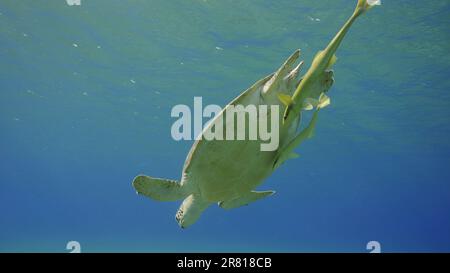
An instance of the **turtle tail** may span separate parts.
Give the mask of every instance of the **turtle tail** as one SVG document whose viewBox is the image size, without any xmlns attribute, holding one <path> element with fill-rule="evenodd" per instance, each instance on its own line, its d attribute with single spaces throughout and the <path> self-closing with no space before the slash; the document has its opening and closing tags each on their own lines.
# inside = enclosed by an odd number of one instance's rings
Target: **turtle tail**
<svg viewBox="0 0 450 273">
<path fill-rule="evenodd" d="M 158 178 L 154 178 L 144 175 L 140 175 L 135 177 L 132 184 L 137 193 L 158 201 L 174 201 L 186 198 L 189 194 L 185 190 L 181 183 L 177 182 L 179 181 Z"/>
</svg>

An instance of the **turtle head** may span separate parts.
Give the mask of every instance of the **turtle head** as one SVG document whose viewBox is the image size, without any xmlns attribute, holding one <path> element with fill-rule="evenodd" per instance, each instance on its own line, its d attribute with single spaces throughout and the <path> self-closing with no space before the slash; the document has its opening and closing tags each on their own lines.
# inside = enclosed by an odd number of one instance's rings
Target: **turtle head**
<svg viewBox="0 0 450 273">
<path fill-rule="evenodd" d="M 175 215 L 175 218 L 181 228 L 186 228 L 193 224 L 198 220 L 202 213 L 210 204 L 209 202 L 205 202 L 201 199 L 199 195 L 191 194 L 185 199 Z"/>
</svg>

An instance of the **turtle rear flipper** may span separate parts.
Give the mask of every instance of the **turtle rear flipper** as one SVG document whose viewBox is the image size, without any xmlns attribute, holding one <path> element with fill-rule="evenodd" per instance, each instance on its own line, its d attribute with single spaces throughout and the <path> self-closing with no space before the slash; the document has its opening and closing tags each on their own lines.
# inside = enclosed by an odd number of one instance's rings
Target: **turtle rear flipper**
<svg viewBox="0 0 450 273">
<path fill-rule="evenodd" d="M 247 205 L 252 202 L 256 201 L 265 197 L 273 195 L 276 191 L 252 191 L 240 197 L 233 199 L 219 202 L 218 205 L 222 208 L 227 210 L 230 209 L 237 208 L 242 206 Z"/>
<path fill-rule="evenodd" d="M 178 181 L 174 180 L 165 179 L 148 177 L 150 176 L 139 175 L 134 179 L 132 183 L 137 193 L 158 201 L 174 201 L 179 200 L 185 198 L 187 194 L 182 186 Z"/>
</svg>

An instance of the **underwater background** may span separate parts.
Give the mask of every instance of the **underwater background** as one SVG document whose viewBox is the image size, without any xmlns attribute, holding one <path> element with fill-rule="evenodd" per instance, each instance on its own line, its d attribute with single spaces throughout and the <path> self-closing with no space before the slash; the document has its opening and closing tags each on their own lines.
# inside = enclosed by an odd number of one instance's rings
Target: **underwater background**
<svg viewBox="0 0 450 273">
<path fill-rule="evenodd" d="M 197 223 L 185 230 L 180 229 L 173 217 L 181 202 L 156 202 L 135 194 L 130 182 L 138 173 L 179 180 L 185 158 L 193 141 L 173 141 L 170 131 L 173 121 L 169 111 L 177 104 L 193 105 L 193 96 L 202 96 L 204 104 L 225 105 L 257 80 L 276 70 L 295 49 L 301 48 L 305 72 L 316 52 L 324 48 L 353 11 L 356 0 L 223 1 L 213 0 L 166 1 L 162 0 L 82 0 L 80 6 L 69 6 L 65 0 L 1 0 L 0 8 L 0 252 L 66 252 L 67 241 L 79 241 L 83 252 L 367 252 L 366 243 L 378 240 L 382 252 L 450 252 L 450 1 L 386 1 L 357 20 L 341 46 L 335 68 L 335 84 L 329 92 L 332 104 L 321 112 L 314 137 L 297 148 L 300 158 L 288 161 L 258 188 L 278 191 L 275 195 L 241 208 L 225 211 L 216 206 L 208 208 Z"/>
</svg>

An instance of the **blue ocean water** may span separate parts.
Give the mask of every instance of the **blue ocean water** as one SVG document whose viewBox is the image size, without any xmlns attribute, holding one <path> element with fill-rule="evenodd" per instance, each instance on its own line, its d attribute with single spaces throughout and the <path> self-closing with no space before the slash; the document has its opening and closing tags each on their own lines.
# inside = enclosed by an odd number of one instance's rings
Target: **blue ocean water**
<svg viewBox="0 0 450 273">
<path fill-rule="evenodd" d="M 259 189 L 276 189 L 276 195 L 242 208 L 227 211 L 211 206 L 194 226 L 181 230 L 173 218 L 180 202 L 159 203 L 137 195 L 131 185 L 132 178 L 140 173 L 179 180 L 184 160 L 193 142 L 172 140 L 170 130 L 173 121 L 169 113 L 175 104 L 192 105 L 194 96 L 202 96 L 205 103 L 224 105 L 257 80 L 275 70 L 295 49 L 300 48 L 307 67 L 315 53 L 326 45 L 353 10 L 356 0 L 212 1 L 81 0 L 81 6 L 68 6 L 65 0 L 2 0 L 0 8 L 0 252 L 66 252 L 67 241 L 79 241 L 83 252 L 197 252 L 201 251 L 308 252 L 365 252 L 368 241 L 379 241 L 382 252 L 449 252 L 450 245 L 450 1 L 385 1 L 357 21 L 342 45 L 335 68 L 335 83 L 329 93 L 333 103 L 321 112 L 315 136 L 297 150 L 301 157 L 288 162 L 271 176 Z"/>
</svg>

